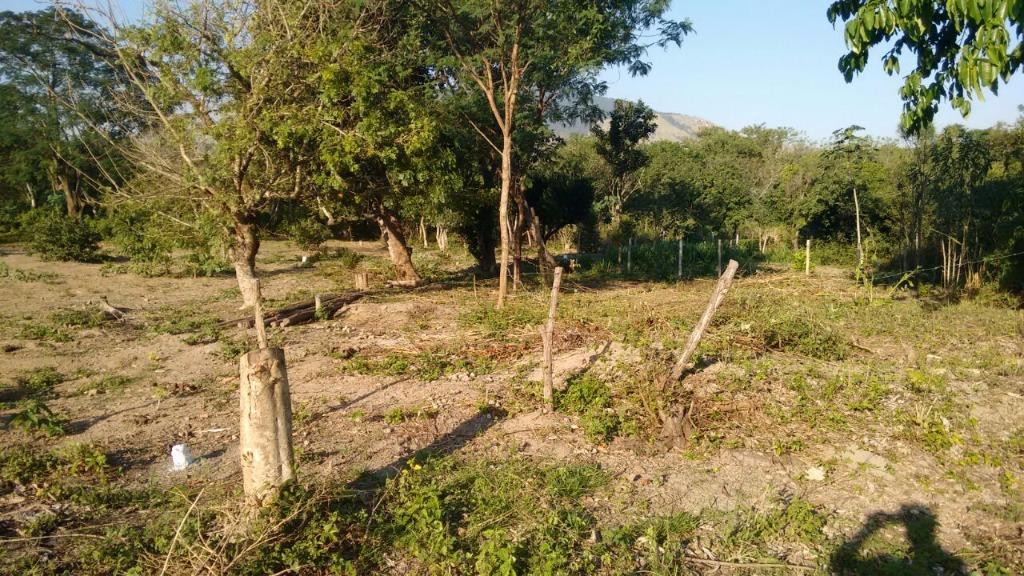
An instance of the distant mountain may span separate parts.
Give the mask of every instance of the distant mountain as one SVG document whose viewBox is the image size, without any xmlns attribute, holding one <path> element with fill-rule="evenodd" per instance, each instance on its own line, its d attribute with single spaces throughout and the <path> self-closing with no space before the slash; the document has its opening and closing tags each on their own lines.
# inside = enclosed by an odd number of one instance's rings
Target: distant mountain
<svg viewBox="0 0 1024 576">
<path fill-rule="evenodd" d="M 673 141 L 684 141 L 694 139 L 701 130 L 716 126 L 712 122 L 698 117 L 676 113 L 656 112 L 656 120 L 657 128 L 650 141 L 668 140 Z M 553 127 L 556 134 L 563 137 L 567 137 L 574 134 L 590 134 L 590 125 L 578 122 L 570 125 L 558 124 Z M 607 114 L 603 126 L 607 127 L 607 116 L 614 108 L 615 98 L 597 97 L 594 102 Z"/>
</svg>

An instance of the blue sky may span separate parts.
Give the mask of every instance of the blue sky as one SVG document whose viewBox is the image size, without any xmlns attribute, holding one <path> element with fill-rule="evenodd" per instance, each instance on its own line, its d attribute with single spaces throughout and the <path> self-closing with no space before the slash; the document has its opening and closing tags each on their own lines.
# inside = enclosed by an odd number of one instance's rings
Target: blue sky
<svg viewBox="0 0 1024 576">
<path fill-rule="evenodd" d="M 671 17 L 675 19 L 690 18 L 697 32 L 685 39 L 681 48 L 653 49 L 649 56 L 655 67 L 648 76 L 634 79 L 624 70 L 609 70 L 602 75 L 609 85 L 608 96 L 635 100 L 642 99 L 656 110 L 696 115 L 731 129 L 759 123 L 796 128 L 815 140 L 828 137 L 833 130 L 853 124 L 864 126 L 874 136 L 896 137 L 902 102 L 897 94 L 902 79 L 888 76 L 881 70 L 878 53 L 874 53 L 866 71 L 847 85 L 836 64 L 845 50 L 841 23 L 834 29 L 825 16 L 828 1 L 794 0 L 674 0 Z M 940 126 L 957 122 L 973 127 L 987 127 L 999 121 L 1012 122 L 1018 117 L 1017 105 L 1024 104 L 1024 75 L 1018 72 L 997 96 L 987 95 L 984 102 L 975 102 L 968 120 L 944 104 L 935 123 Z M 904 71 L 909 71 L 912 61 L 904 62 Z"/>
<path fill-rule="evenodd" d="M 853 124 L 863 125 L 872 136 L 895 137 L 902 104 L 897 92 L 902 80 L 884 74 L 878 60 L 879 53 L 874 54 L 866 72 L 847 85 L 837 68 L 838 58 L 845 52 L 841 27 L 835 30 L 824 16 L 828 1 L 796 0 L 674 0 L 671 16 L 676 19 L 690 18 L 697 32 L 685 39 L 682 48 L 653 49 L 649 56 L 655 67 L 647 77 L 633 78 L 625 70 L 611 69 L 601 75 L 609 85 L 608 96 L 633 100 L 642 99 L 656 110 L 696 115 L 733 130 L 759 123 L 797 128 L 813 139 L 826 139 L 833 130 Z M 986 127 L 1000 121 L 1013 122 L 1018 116 L 1017 106 L 1024 103 L 1024 75 L 1018 72 L 997 96 L 987 95 L 985 102 L 975 102 L 971 116 L 965 119 L 944 104 L 936 124 L 962 123 L 972 127 Z M 31 0 L 0 0 L 0 9 L 37 9 L 46 4 Z M 131 17 L 140 13 L 143 0 L 112 0 Z"/>
</svg>

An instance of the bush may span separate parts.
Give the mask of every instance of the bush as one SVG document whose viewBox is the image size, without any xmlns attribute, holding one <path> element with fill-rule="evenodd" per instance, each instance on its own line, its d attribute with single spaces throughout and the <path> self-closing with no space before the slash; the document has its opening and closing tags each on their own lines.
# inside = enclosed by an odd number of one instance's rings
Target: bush
<svg viewBox="0 0 1024 576">
<path fill-rule="evenodd" d="M 287 237 L 296 244 L 301 250 L 312 253 L 318 252 L 322 244 L 331 238 L 332 234 L 330 228 L 325 224 L 313 217 L 310 217 L 297 220 L 289 225 L 286 230 Z"/>
<path fill-rule="evenodd" d="M 55 209 L 45 210 L 39 209 L 23 214 L 22 223 L 28 239 L 30 251 L 46 260 L 75 261 L 86 262 L 95 260 L 98 253 L 100 236 L 93 229 L 88 220 L 71 218 Z"/>
<path fill-rule="evenodd" d="M 170 254 L 174 246 L 173 238 L 166 233 L 166 226 L 155 220 L 151 213 L 138 207 L 122 206 L 110 214 L 101 224 L 103 234 L 115 247 L 119 253 L 134 262 L 155 263 L 164 263 L 170 261 Z"/>
</svg>

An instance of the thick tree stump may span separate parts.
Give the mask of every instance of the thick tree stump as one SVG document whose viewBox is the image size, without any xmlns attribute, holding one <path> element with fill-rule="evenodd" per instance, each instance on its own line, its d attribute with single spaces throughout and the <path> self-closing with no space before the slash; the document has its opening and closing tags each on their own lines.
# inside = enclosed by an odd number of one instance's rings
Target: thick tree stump
<svg viewBox="0 0 1024 576">
<path fill-rule="evenodd" d="M 240 357 L 241 384 L 240 389 L 240 446 L 244 493 L 248 504 L 258 507 L 275 499 L 283 485 L 294 478 L 293 455 L 291 436 L 292 420 L 289 388 L 284 351 L 279 348 L 266 348 L 248 352 Z"/>
<path fill-rule="evenodd" d="M 368 274 L 365 272 L 358 272 L 354 274 L 354 290 L 367 290 L 369 286 L 368 285 Z"/>
</svg>

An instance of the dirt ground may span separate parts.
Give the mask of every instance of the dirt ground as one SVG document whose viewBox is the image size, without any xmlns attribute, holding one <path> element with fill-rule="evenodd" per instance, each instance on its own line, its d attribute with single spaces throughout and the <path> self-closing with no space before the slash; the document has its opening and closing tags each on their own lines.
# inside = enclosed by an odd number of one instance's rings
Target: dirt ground
<svg viewBox="0 0 1024 576">
<path fill-rule="evenodd" d="M 512 301 L 524 319 L 498 328 L 472 318 L 492 300 L 492 285 L 469 278 L 403 292 L 387 291 L 363 298 L 335 319 L 271 330 L 271 337 L 286 350 L 295 418 L 295 442 L 302 476 L 394 471 L 414 452 L 426 448 L 476 457 L 518 453 L 544 461 L 597 463 L 613 476 L 613 487 L 593 504 L 599 517 L 611 518 L 689 510 L 768 506 L 782 498 L 800 497 L 827 513 L 826 537 L 852 540 L 873 521 L 917 514 L 935 518 L 935 544 L 979 571 L 991 560 L 1013 573 L 1024 571 L 1024 346 L 1019 313 L 1003 303 L 936 303 L 926 297 L 890 297 L 883 288 L 869 295 L 841 270 L 820 269 L 809 278 L 790 272 L 763 272 L 739 278 L 705 344 L 705 358 L 686 385 L 700 391 L 699 433 L 685 449 L 667 450 L 643 433 L 622 435 L 605 443 L 588 438 L 577 415 L 542 410 L 537 394 L 540 339 L 532 322 L 546 307 L 546 293 L 540 286 L 517 292 Z M 91 443 L 102 447 L 125 472 L 121 482 L 158 486 L 238 477 L 237 353 L 251 344 L 253 335 L 232 325 L 206 340 L 160 328 L 190 318 L 230 320 L 241 316 L 234 277 L 176 278 L 113 274 L 101 264 L 43 262 L 10 245 L 0 248 L 0 258 L 10 269 L 34 273 L 21 279 L 0 277 L 0 386 L 38 368 L 51 367 L 66 376 L 46 404 L 69 420 L 65 437 L 44 440 L 13 429 L 1 430 L 5 443 Z M 685 339 L 713 287 L 710 278 L 671 284 L 631 282 L 589 283 L 569 277 L 561 305 L 555 364 L 557 387 L 582 369 L 613 383 L 653 370 L 659 351 Z M 297 252 L 286 243 L 268 242 L 259 256 L 267 307 L 349 288 L 346 273 L 332 274 L 330 260 L 301 267 Z M 741 317 L 760 302 L 795 303 L 813 308 L 847 345 L 841 359 L 772 343 L 755 325 L 769 316 Z M 54 311 L 85 308 L 102 299 L 129 310 L 127 321 L 68 327 L 53 326 Z M 39 503 L 14 492 L 0 497 L 0 533 L 11 537 Z M 198 462 L 183 473 L 170 471 L 169 446 L 187 442 Z M 372 259 L 386 256 L 378 244 L 345 244 Z M 815 564 L 814 552 L 797 550 L 786 557 L 791 564 Z M 68 337 L 31 336 L 31 325 L 52 326 Z M 427 361 L 432 355 L 455 359 L 432 371 Z M 831 382 L 838 390 L 833 396 L 819 391 Z M 17 410 L 12 402 L 2 413 L 6 419 Z"/>
</svg>

